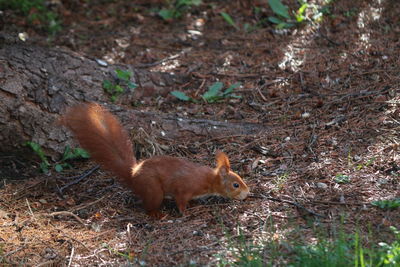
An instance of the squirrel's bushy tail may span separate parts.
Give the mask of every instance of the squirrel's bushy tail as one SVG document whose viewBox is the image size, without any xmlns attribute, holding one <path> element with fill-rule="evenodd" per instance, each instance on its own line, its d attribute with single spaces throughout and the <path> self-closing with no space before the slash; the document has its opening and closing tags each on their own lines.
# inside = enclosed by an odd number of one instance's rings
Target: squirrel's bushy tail
<svg viewBox="0 0 400 267">
<path fill-rule="evenodd" d="M 79 142 L 82 148 L 86 149 L 94 160 L 100 164 L 103 168 L 110 171 L 124 181 L 128 181 L 131 176 L 131 168 L 136 164 L 136 160 L 133 155 L 132 144 L 126 131 L 122 126 L 118 119 L 107 110 L 95 103 L 90 103 L 86 104 L 80 104 L 68 109 L 66 113 L 61 119 L 61 123 L 71 130 L 76 138 Z"/>
</svg>

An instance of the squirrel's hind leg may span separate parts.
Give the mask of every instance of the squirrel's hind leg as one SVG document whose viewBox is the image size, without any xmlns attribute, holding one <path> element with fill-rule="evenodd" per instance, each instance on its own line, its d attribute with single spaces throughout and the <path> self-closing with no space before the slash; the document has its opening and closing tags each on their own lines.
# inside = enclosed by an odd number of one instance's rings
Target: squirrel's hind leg
<svg viewBox="0 0 400 267">
<path fill-rule="evenodd" d="M 164 197 L 164 193 L 161 187 L 161 186 L 153 184 L 150 188 L 151 188 L 151 192 L 145 192 L 144 194 L 140 194 L 140 196 L 143 202 L 143 205 L 148 215 L 155 218 L 160 219 L 161 219 L 165 216 L 159 211 L 163 201 Z"/>
</svg>

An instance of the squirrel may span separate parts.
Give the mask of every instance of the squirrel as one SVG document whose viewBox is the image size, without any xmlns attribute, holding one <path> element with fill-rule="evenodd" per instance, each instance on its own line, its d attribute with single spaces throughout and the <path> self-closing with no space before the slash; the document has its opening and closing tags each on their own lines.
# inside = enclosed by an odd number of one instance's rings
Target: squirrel
<svg viewBox="0 0 400 267">
<path fill-rule="evenodd" d="M 103 168 L 109 171 L 119 178 L 120 182 L 132 190 L 135 195 L 139 196 L 148 215 L 158 218 L 162 218 L 162 214 L 159 210 L 164 198 L 169 197 L 174 198 L 180 213 L 183 214 L 189 201 L 203 196 L 218 195 L 233 199 L 244 200 L 248 195 L 250 190 L 240 176 L 231 170 L 229 159 L 226 154 L 220 151 L 216 152 L 216 167 L 212 168 L 191 162 L 185 159 L 169 156 L 156 156 L 138 162 L 134 156 L 131 141 L 127 132 L 116 117 L 100 105 L 96 103 L 82 103 L 68 109 L 66 113 L 61 118 L 60 122 L 70 130 L 83 148 L 87 150 L 93 159 Z"/>
</svg>

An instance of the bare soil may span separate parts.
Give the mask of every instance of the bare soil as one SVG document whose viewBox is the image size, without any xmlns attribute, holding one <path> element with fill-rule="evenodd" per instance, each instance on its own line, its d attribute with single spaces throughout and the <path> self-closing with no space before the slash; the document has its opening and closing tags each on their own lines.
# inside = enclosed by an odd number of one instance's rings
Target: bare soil
<svg viewBox="0 0 400 267">
<path fill-rule="evenodd" d="M 96 266 L 122 265 L 131 262 L 153 266 L 216 265 L 216 254 L 224 253 L 228 245 L 228 235 L 237 236 L 239 227 L 247 239 L 257 244 L 263 240 L 312 240 L 316 226 L 332 230 L 341 222 L 349 233 L 359 230 L 366 235 L 373 234 L 366 244 L 389 239 L 389 226 L 400 228 L 400 210 L 381 210 L 371 205 L 372 201 L 400 197 L 399 131 L 400 127 L 399 98 L 400 2 L 395 0 L 377 1 L 335 0 L 320 23 L 309 23 L 283 31 L 277 31 L 272 24 L 266 23 L 249 32 L 242 30 L 244 23 L 254 24 L 262 17 L 272 15 L 270 8 L 262 1 L 208 1 L 186 13 L 182 19 L 164 22 L 151 8 L 161 7 L 164 1 L 83 1 L 75 0 L 56 7 L 63 19 L 62 30 L 51 41 L 51 45 L 65 47 L 87 56 L 149 69 L 174 73 L 191 73 L 190 83 L 174 88 L 198 99 L 216 80 L 228 85 L 239 82 L 243 85 L 235 91 L 242 99 L 228 99 L 216 104 L 182 102 L 172 96 L 147 99 L 135 107 L 183 116 L 258 123 L 265 126 L 265 131 L 253 136 L 236 135 L 217 138 L 200 136 L 196 139 L 167 140 L 163 139 L 140 143 L 136 148 L 151 156 L 154 146 L 161 146 L 165 154 L 183 156 L 204 164 L 213 165 L 215 149 L 222 149 L 230 156 L 233 169 L 239 173 L 250 186 L 253 195 L 244 201 L 230 201 L 217 198 L 195 201 L 184 216 L 179 215 L 173 201 L 167 201 L 163 210 L 169 217 L 160 221 L 153 220 L 144 213 L 137 198 L 117 183 L 109 173 L 98 170 L 78 184 L 69 186 L 61 197 L 57 190 L 71 181 L 67 178 L 84 173 L 95 165 L 90 161 L 76 162 L 73 169 L 65 173 L 40 174 L 14 156 L 16 176 L 27 176 L 21 183 L 5 178 L 0 193 L 0 257 L 6 264 Z M 48 44 L 48 36 L 8 10 L 3 16 L 10 31 L 24 31 L 38 43 Z M 240 29 L 235 29 L 222 19 L 220 12 L 229 13 Z M 272 200 L 267 197 L 296 202 L 310 211 Z M 253 10 L 254 5 L 262 10 L 256 16 Z M 282 244 L 282 255 L 291 252 Z M 294 1 L 284 1 L 290 6 L 295 7 Z M 286 265 L 283 255 L 278 264 Z M 175 55 L 173 59 L 161 61 Z"/>
</svg>

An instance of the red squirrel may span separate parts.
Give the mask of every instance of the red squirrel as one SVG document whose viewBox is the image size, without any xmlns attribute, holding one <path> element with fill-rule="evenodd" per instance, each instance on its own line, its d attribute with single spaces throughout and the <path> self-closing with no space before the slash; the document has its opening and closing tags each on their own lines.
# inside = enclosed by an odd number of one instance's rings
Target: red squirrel
<svg viewBox="0 0 400 267">
<path fill-rule="evenodd" d="M 213 195 L 218 195 L 234 199 L 244 200 L 248 195 L 249 189 L 240 176 L 231 170 L 229 160 L 226 154 L 222 152 L 216 152 L 216 168 L 199 165 L 182 158 L 167 156 L 156 156 L 138 162 L 134 156 L 132 145 L 128 133 L 122 126 L 118 119 L 107 110 L 98 104 L 94 103 L 83 103 L 68 109 L 65 115 L 61 117 L 61 123 L 71 130 L 81 146 L 89 152 L 92 158 L 106 170 L 110 171 L 118 177 L 120 181 L 133 191 L 143 202 L 144 207 L 148 214 L 154 217 L 162 216 L 159 209 L 165 197 L 171 197 L 175 199 L 179 211 L 183 214 L 189 201 L 202 196 Z"/>
</svg>

